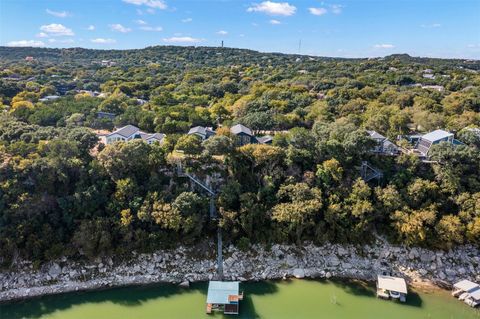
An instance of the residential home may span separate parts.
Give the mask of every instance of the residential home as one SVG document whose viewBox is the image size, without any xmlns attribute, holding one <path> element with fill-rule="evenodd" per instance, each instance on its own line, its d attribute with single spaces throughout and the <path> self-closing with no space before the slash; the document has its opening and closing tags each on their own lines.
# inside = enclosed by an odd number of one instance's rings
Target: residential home
<svg viewBox="0 0 480 319">
<path fill-rule="evenodd" d="M 399 153 L 399 149 L 397 146 L 384 136 L 377 132 L 372 130 L 366 130 L 369 135 L 376 143 L 374 147 L 371 151 L 372 152 L 377 154 L 392 155 L 396 155 Z"/>
<path fill-rule="evenodd" d="M 57 95 L 50 95 L 39 99 L 40 102 L 46 102 L 58 99 L 59 98 L 61 97 Z"/>
<path fill-rule="evenodd" d="M 114 120 L 116 116 L 114 113 L 104 112 L 100 111 L 96 113 L 98 119 L 102 119 L 106 118 L 107 119 Z"/>
<path fill-rule="evenodd" d="M 443 130 L 439 129 L 421 136 L 417 143 L 416 149 L 422 157 L 427 157 L 429 151 L 433 145 L 438 144 L 442 142 L 453 144 L 454 142 L 454 134 Z"/>
<path fill-rule="evenodd" d="M 237 146 L 242 146 L 244 145 L 257 143 L 257 140 L 254 135 L 252 131 L 247 127 L 241 124 L 238 124 L 231 127 L 230 131 L 236 138 L 235 142 Z"/>
<path fill-rule="evenodd" d="M 122 141 L 129 141 L 135 139 L 143 139 L 146 143 L 151 144 L 157 142 L 161 144 L 165 136 L 164 134 L 160 133 L 146 133 L 142 131 L 137 127 L 132 125 L 127 125 L 111 133 L 106 136 L 106 144 L 111 144 L 115 142 Z"/>
<path fill-rule="evenodd" d="M 261 144 L 272 144 L 273 140 L 273 137 L 270 135 L 264 135 L 266 136 L 259 137 L 257 138 L 257 142 Z"/>
<path fill-rule="evenodd" d="M 212 136 L 216 134 L 212 127 L 195 126 L 197 127 L 192 127 L 187 134 L 190 135 L 194 135 L 198 136 L 203 140 L 205 140 Z"/>
</svg>

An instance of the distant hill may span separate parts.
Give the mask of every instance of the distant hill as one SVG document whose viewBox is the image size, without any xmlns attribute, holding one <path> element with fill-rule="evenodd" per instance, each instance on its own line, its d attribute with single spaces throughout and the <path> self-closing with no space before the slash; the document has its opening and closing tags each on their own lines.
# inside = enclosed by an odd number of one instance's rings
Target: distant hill
<svg viewBox="0 0 480 319">
<path fill-rule="evenodd" d="M 244 49 L 212 47 L 154 46 L 141 49 L 119 50 L 102 50 L 79 48 L 56 49 L 52 48 L 14 47 L 0 47 L 0 59 L 12 61 L 24 60 L 26 56 L 31 56 L 40 61 L 49 62 L 69 62 L 75 64 L 83 64 L 87 62 L 106 60 L 115 60 L 122 65 L 141 65 L 147 63 L 176 63 L 180 65 L 187 63 L 208 66 L 242 64 L 261 64 L 268 60 L 272 60 L 276 64 L 315 61 L 364 61 L 369 59 L 352 59 L 332 57 L 321 57 L 295 54 L 267 53 Z M 443 63 L 448 62 L 474 69 L 480 69 L 480 62 L 460 59 L 441 59 L 412 57 L 407 54 L 396 54 L 381 58 L 374 59 L 395 60 L 426 64 L 433 64 L 437 61 Z"/>
</svg>

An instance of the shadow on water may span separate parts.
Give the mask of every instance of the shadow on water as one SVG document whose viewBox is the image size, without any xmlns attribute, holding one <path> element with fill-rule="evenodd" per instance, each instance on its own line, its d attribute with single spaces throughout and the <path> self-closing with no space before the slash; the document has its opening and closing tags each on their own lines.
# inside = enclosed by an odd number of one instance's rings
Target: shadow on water
<svg viewBox="0 0 480 319">
<path fill-rule="evenodd" d="M 107 302 L 129 307 L 141 306 L 145 302 L 155 299 L 175 297 L 185 293 L 189 293 L 198 291 L 207 296 L 208 282 L 193 283 L 189 288 L 181 288 L 177 286 L 168 284 L 140 286 L 133 286 L 94 291 L 69 293 L 47 296 L 16 302 L 4 304 L 0 304 L 0 318 L 4 319 L 39 318 L 57 311 L 64 311 L 76 306 Z M 240 318 L 260 318 L 255 310 L 252 295 L 263 295 L 275 293 L 277 289 L 276 285 L 272 282 L 262 282 L 260 283 L 245 283 L 241 285 L 241 289 L 245 292 L 245 299 L 241 302 L 241 306 Z M 215 318 L 231 318 L 216 313 Z"/>
<path fill-rule="evenodd" d="M 206 291 L 206 283 L 196 285 L 191 289 L 187 289 L 172 285 L 167 284 L 163 285 L 133 286 L 94 291 L 69 293 L 47 296 L 6 304 L 0 304 L 0 318 L 5 319 L 38 318 L 56 311 L 66 310 L 72 307 L 90 303 L 92 304 L 97 303 L 110 302 L 124 306 L 139 306 L 143 303 L 153 299 L 164 298 L 168 298 L 182 294 L 191 291 L 192 289 Z"/>
</svg>

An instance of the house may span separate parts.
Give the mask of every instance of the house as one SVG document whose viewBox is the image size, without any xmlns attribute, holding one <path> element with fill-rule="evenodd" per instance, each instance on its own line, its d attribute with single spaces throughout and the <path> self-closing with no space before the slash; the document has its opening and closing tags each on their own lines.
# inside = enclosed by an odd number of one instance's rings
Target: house
<svg viewBox="0 0 480 319">
<path fill-rule="evenodd" d="M 235 141 L 237 146 L 242 146 L 248 144 L 257 143 L 257 140 L 254 135 L 252 131 L 247 127 L 241 124 L 236 124 L 238 125 L 235 125 L 230 128 L 230 132 L 236 137 L 236 141 Z"/>
<path fill-rule="evenodd" d="M 415 148 L 419 153 L 422 157 L 427 157 L 432 145 L 438 144 L 444 142 L 454 144 L 454 134 L 443 130 L 436 130 L 421 136 L 417 143 Z"/>
<path fill-rule="evenodd" d="M 391 298 L 396 300 L 400 300 L 402 302 L 406 302 L 407 290 L 407 286 L 405 280 L 401 278 L 389 276 L 379 275 L 377 277 L 377 297 L 387 299 Z"/>
<path fill-rule="evenodd" d="M 210 281 L 209 284 L 206 305 L 206 313 L 209 314 L 214 310 L 218 310 L 223 311 L 224 314 L 239 314 L 239 301 L 243 299 L 243 293 L 240 293 L 239 288 L 239 282 Z"/>
<path fill-rule="evenodd" d="M 396 155 L 399 153 L 399 149 L 397 146 L 384 136 L 377 132 L 372 130 L 366 130 L 369 135 L 376 143 L 371 152 L 378 154 L 391 155 Z"/>
<path fill-rule="evenodd" d="M 98 111 L 96 114 L 98 119 L 107 119 L 114 120 L 116 116 L 116 114 L 107 112 Z"/>
<path fill-rule="evenodd" d="M 158 133 L 153 133 L 153 134 L 142 132 L 138 127 L 131 125 L 127 125 L 107 135 L 106 136 L 106 144 L 111 144 L 118 141 L 129 141 L 135 139 L 141 139 L 150 144 L 157 142 L 161 144 L 165 136 L 164 134 Z"/>
<path fill-rule="evenodd" d="M 467 294 L 480 288 L 480 286 L 477 284 L 468 280 L 463 280 L 459 282 L 458 282 L 453 285 L 452 296 L 457 297 L 459 297 L 464 294 Z M 464 299 L 466 298 L 461 298 Z"/>
<path fill-rule="evenodd" d="M 57 95 L 48 95 L 50 96 L 46 96 L 38 100 L 41 102 L 46 102 L 58 99 L 59 98 L 61 97 Z"/>
<path fill-rule="evenodd" d="M 272 144 L 273 140 L 273 137 L 270 135 L 264 135 L 266 136 L 259 137 L 257 138 L 257 142 L 261 144 Z"/>
<path fill-rule="evenodd" d="M 205 140 L 212 136 L 216 134 L 214 130 L 210 127 L 196 126 L 197 127 L 192 127 L 187 134 L 190 135 L 195 135 L 199 136 L 202 140 Z"/>
</svg>

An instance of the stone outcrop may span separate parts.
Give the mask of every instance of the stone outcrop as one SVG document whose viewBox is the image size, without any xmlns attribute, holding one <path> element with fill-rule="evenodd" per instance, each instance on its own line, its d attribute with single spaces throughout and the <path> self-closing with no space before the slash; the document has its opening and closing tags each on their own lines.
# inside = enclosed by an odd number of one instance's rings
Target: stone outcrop
<svg viewBox="0 0 480 319">
<path fill-rule="evenodd" d="M 480 282 L 480 250 L 472 246 L 461 246 L 449 251 L 432 251 L 424 249 L 389 245 L 383 243 L 372 246 L 351 246 L 328 244 L 321 246 L 306 244 L 302 247 L 286 245 L 274 245 L 269 249 L 256 245 L 245 253 L 232 246 L 224 248 L 224 275 L 226 280 L 252 281 L 290 277 L 303 278 L 328 278 L 332 277 L 374 280 L 377 273 L 388 273 L 406 278 L 411 283 L 426 281 L 446 288 L 457 280 L 468 279 Z M 174 250 L 138 255 L 134 253 L 129 261 L 114 261 L 109 257 L 89 262 L 71 261 L 64 258 L 43 266 L 39 269 L 34 269 L 33 264 L 27 261 L 20 262 L 12 269 L 0 272 L 0 301 L 4 301 L 56 293 L 138 284 L 157 283 L 175 283 L 186 287 L 187 283 L 212 279 L 216 272 L 214 246 L 203 254 L 199 254 L 198 249 L 181 247 Z"/>
</svg>

